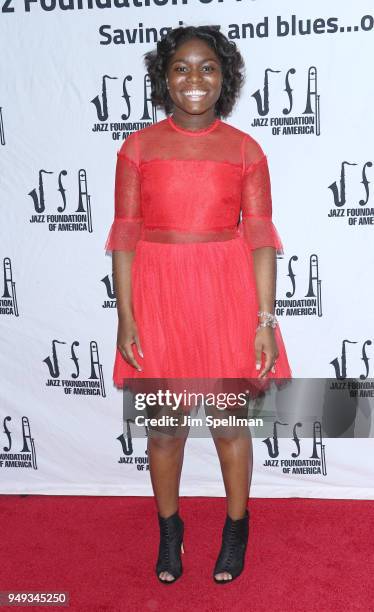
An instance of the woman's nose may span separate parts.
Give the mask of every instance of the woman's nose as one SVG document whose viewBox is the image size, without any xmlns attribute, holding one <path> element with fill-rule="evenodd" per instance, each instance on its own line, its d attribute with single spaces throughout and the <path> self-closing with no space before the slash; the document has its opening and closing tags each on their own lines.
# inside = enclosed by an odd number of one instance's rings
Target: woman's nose
<svg viewBox="0 0 374 612">
<path fill-rule="evenodd" d="M 187 80 L 190 84 L 194 84 L 198 85 L 199 83 L 203 82 L 203 78 L 201 74 L 199 73 L 197 74 L 189 74 L 187 78 Z"/>
<path fill-rule="evenodd" d="M 201 79 L 203 73 L 199 67 L 195 67 L 197 68 L 190 68 L 187 74 L 187 77 L 192 79 L 196 78 L 197 79 Z"/>
</svg>

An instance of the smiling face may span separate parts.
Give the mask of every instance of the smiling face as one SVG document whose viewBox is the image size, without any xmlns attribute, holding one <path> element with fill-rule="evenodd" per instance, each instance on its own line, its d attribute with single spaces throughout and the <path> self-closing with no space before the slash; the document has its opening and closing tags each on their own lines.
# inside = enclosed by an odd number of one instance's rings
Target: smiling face
<svg viewBox="0 0 374 612">
<path fill-rule="evenodd" d="M 170 96 L 174 104 L 173 116 L 182 123 L 194 125 L 207 124 L 215 118 L 215 105 L 221 94 L 222 80 L 222 73 L 219 59 L 215 52 L 209 45 L 199 38 L 193 38 L 178 47 L 169 61 L 166 73 Z"/>
</svg>

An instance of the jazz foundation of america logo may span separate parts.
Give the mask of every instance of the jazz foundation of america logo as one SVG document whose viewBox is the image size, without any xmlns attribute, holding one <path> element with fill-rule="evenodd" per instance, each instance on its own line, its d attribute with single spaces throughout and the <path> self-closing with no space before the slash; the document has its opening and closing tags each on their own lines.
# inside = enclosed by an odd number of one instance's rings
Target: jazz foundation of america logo
<svg viewBox="0 0 374 612">
<path fill-rule="evenodd" d="M 348 225 L 374 225 L 374 207 L 370 191 L 370 187 L 373 164 L 371 160 L 359 162 L 343 160 L 340 164 L 340 168 L 337 169 L 337 177 L 328 187 L 330 195 L 330 207 L 327 215 L 331 220 L 343 217 Z"/>
<path fill-rule="evenodd" d="M 318 254 L 311 254 L 306 262 L 300 261 L 297 255 L 291 256 L 288 261 L 287 266 L 286 282 L 279 288 L 284 291 L 284 296 L 280 297 L 278 292 L 275 304 L 275 312 L 276 316 L 298 317 L 303 316 L 322 316 L 322 306 L 321 283 L 319 268 Z"/>
<path fill-rule="evenodd" d="M 268 458 L 264 461 L 263 466 L 271 470 L 279 471 L 287 475 L 327 475 L 325 451 L 325 445 L 322 436 L 322 431 L 321 422 L 317 420 L 313 422 L 312 427 L 311 438 L 300 437 L 303 426 L 303 423 L 297 422 L 292 425 L 278 421 L 274 421 L 273 426 L 273 435 L 261 441 L 265 444 L 268 454 Z M 284 437 L 286 431 L 291 429 L 292 433 L 292 438 L 288 438 Z"/>
<path fill-rule="evenodd" d="M 0 457 L 0 468 L 28 468 L 37 469 L 36 453 L 34 439 L 31 434 L 30 419 L 26 416 L 14 418 L 8 415 L 3 418 L 2 427 L 2 439 Z"/>
<path fill-rule="evenodd" d="M 330 385 L 329 389 L 335 392 L 338 391 L 345 395 L 348 393 L 349 398 L 353 399 L 358 398 L 374 398 L 374 378 L 365 380 L 354 380 L 350 379 L 346 380 L 332 381 Z"/>
<path fill-rule="evenodd" d="M 109 275 L 109 274 L 102 278 L 101 281 L 105 288 L 105 297 L 102 304 L 102 308 L 107 309 L 116 309 L 116 298 L 114 288 L 113 278 L 113 274 Z"/>
<path fill-rule="evenodd" d="M 280 70 L 272 68 L 265 68 L 263 86 L 250 95 L 256 103 L 256 111 L 250 127 L 264 127 L 271 130 L 272 135 L 276 136 L 299 135 L 320 135 L 320 97 L 317 87 L 317 69 L 314 65 L 307 69 L 297 70 L 292 67 L 286 70 Z"/>
<path fill-rule="evenodd" d="M 150 125 L 157 121 L 157 114 L 155 106 L 150 99 L 151 85 L 148 73 L 143 77 L 143 105 L 142 116 L 138 119 L 133 119 L 133 111 L 131 103 L 131 98 L 133 98 L 133 93 L 129 94 L 129 89 L 132 89 L 133 76 L 130 73 L 123 77 L 105 74 L 101 76 L 100 92 L 90 101 L 95 110 L 95 121 L 92 127 L 92 132 L 99 134 L 106 133 L 115 141 L 120 141 L 124 140 L 132 133 Z M 137 111 L 140 106 L 139 102 L 136 106 Z"/>
<path fill-rule="evenodd" d="M 136 454 L 134 448 L 134 441 L 131 430 L 131 419 L 123 419 L 123 432 L 116 438 L 120 444 L 122 453 L 119 458 L 118 463 L 132 466 L 132 468 L 140 472 L 149 471 L 149 466 L 147 450 L 146 448 L 143 454 Z M 145 425 L 145 435 L 148 436 L 148 430 Z M 141 443 L 144 443 L 141 437 Z"/>
<path fill-rule="evenodd" d="M 51 353 L 43 360 L 48 370 L 48 377 L 45 383 L 47 387 L 60 389 L 67 395 L 93 395 L 106 397 L 103 369 L 99 356 L 98 343 L 93 340 L 88 345 L 82 344 L 76 340 L 70 343 L 60 340 L 52 339 Z"/>
<path fill-rule="evenodd" d="M 371 338 L 360 340 L 349 338 L 344 338 L 341 343 L 339 354 L 330 361 L 336 379 L 344 381 L 348 378 L 357 378 L 361 381 L 365 381 L 374 374 L 370 369 L 370 361 L 372 361 L 372 346 L 373 342 Z"/>
<path fill-rule="evenodd" d="M 92 223 L 91 198 L 88 191 L 86 170 L 81 169 L 76 172 L 69 173 L 64 169 L 57 172 L 43 169 L 39 169 L 38 178 L 35 186 L 28 194 L 32 201 L 33 209 L 29 222 L 34 225 L 42 225 L 52 232 L 87 232 L 92 233 L 93 229 Z M 56 203 L 56 190 L 59 195 Z"/>
<path fill-rule="evenodd" d="M 3 262 L 3 288 L 2 295 L 0 299 L 0 315 L 12 315 L 18 317 L 19 315 L 16 292 L 16 283 L 14 279 L 14 275 L 12 267 L 11 259 L 8 257 L 4 257 Z"/>
</svg>

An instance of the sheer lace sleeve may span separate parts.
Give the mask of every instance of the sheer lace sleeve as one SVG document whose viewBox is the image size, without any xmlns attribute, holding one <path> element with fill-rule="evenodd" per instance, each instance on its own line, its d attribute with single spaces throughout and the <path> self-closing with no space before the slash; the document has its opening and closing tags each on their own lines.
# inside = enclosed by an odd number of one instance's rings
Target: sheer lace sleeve
<svg viewBox="0 0 374 612">
<path fill-rule="evenodd" d="M 242 180 L 241 207 L 242 216 L 239 226 L 239 231 L 249 245 L 252 250 L 266 246 L 270 246 L 275 248 L 278 254 L 284 254 L 283 244 L 275 226 L 272 221 L 272 206 L 271 185 L 267 158 L 259 145 L 252 138 L 248 137 L 245 147 L 244 168 L 244 172 Z"/>
<path fill-rule="evenodd" d="M 142 221 L 140 190 L 139 159 L 137 133 L 135 132 L 127 138 L 120 149 L 117 153 L 117 158 L 115 178 L 114 201 L 114 218 L 105 245 L 106 251 L 133 251 L 140 237 L 142 226 Z"/>
</svg>

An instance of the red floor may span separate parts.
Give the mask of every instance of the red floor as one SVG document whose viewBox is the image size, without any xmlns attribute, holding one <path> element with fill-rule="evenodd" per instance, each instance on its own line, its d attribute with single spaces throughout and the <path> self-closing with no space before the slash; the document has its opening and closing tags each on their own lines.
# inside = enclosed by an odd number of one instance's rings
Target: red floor
<svg viewBox="0 0 374 612">
<path fill-rule="evenodd" d="M 132 497 L 12 496 L 0 496 L 1 551 L 0 591 L 18 590 L 35 591 L 69 591 L 70 603 L 68 608 L 36 606 L 33 610 L 68 610 L 80 612 L 130 612 L 164 611 L 166 607 L 172 611 L 273 612 L 310 611 L 327 612 L 374 611 L 374 501 L 356 501 L 288 499 L 249 499 L 252 518 L 245 572 L 230 585 L 215 585 L 211 576 L 220 541 L 220 536 L 225 514 L 225 498 L 181 498 L 180 511 L 185 524 L 184 575 L 173 585 L 163 585 L 158 582 L 154 570 L 158 542 L 157 519 L 153 498 Z M 25 606 L 0 607 L 1 610 L 26 610 Z"/>
</svg>

